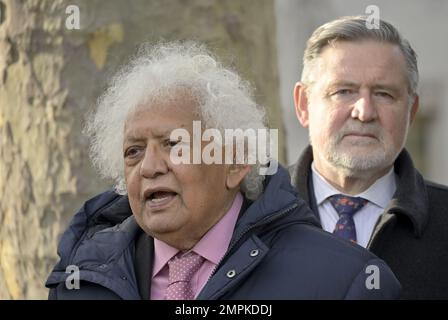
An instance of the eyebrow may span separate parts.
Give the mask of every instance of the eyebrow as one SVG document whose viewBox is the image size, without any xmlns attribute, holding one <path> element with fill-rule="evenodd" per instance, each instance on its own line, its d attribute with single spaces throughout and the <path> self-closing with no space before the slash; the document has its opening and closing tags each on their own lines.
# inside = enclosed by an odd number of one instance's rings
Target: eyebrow
<svg viewBox="0 0 448 320">
<path fill-rule="evenodd" d="M 329 95 L 334 90 L 337 88 L 342 87 L 354 88 L 360 86 L 356 84 L 356 83 L 348 81 L 336 81 L 332 82 L 330 81 L 325 88 L 323 92 L 324 92 L 325 95 Z"/>
<path fill-rule="evenodd" d="M 132 135 L 130 136 L 125 136 L 124 139 L 124 143 L 132 143 L 139 142 L 145 140 L 144 138 L 140 138 L 136 136 L 132 136 Z"/>
<path fill-rule="evenodd" d="M 131 133 L 127 135 L 125 134 L 123 142 L 126 143 L 132 143 L 146 141 L 147 137 L 142 136 L 137 134 L 132 133 L 132 130 Z M 156 133 L 152 135 L 153 138 L 158 139 L 169 137 L 172 131 L 176 129 L 167 129 Z"/>
<path fill-rule="evenodd" d="M 355 87 L 359 87 L 359 85 L 354 82 L 348 81 L 336 81 L 331 83 L 329 83 L 328 87 L 327 87 L 329 91 L 337 87 L 348 87 L 352 88 Z M 383 84 L 379 83 L 381 84 L 376 84 L 371 87 L 374 90 L 380 89 L 392 91 L 397 93 L 401 91 L 399 87 L 397 85 L 389 84 Z"/>
<path fill-rule="evenodd" d="M 356 83 L 348 81 L 335 81 L 333 82 L 329 82 L 327 88 L 330 89 L 337 87 L 355 87 L 360 86 L 356 84 Z"/>
<path fill-rule="evenodd" d="M 372 89 L 379 89 L 388 90 L 393 92 L 398 93 L 401 91 L 399 87 L 395 85 L 387 84 L 378 84 L 373 86 Z"/>
</svg>

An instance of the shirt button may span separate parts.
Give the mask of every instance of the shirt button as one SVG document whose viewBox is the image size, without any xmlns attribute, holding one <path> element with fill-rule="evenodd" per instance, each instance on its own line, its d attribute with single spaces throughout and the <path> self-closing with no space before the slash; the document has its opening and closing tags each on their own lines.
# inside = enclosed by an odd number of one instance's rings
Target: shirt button
<svg viewBox="0 0 448 320">
<path fill-rule="evenodd" d="M 233 269 L 231 270 L 229 270 L 226 275 L 228 278 L 232 278 L 236 275 L 236 271 Z"/>
<path fill-rule="evenodd" d="M 257 249 L 255 249 L 251 251 L 250 254 L 251 257 L 255 257 L 259 254 L 259 250 Z"/>
</svg>

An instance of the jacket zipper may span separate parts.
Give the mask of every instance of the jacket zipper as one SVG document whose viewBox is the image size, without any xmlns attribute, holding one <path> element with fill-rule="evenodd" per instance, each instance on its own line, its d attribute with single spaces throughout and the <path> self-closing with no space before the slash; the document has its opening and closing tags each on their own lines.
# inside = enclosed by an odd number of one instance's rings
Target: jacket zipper
<svg viewBox="0 0 448 320">
<path fill-rule="evenodd" d="M 263 219 L 257 223 L 253 225 L 248 227 L 242 232 L 240 234 L 236 240 L 232 241 L 228 249 L 224 255 L 219 261 L 208 278 L 207 283 L 212 277 L 216 272 L 218 268 L 221 264 L 224 259 L 228 256 L 231 251 L 242 238 L 250 231 L 255 228 L 257 228 L 264 224 L 271 222 L 274 220 L 278 219 L 284 215 L 285 215 L 294 209 L 298 207 L 298 203 L 294 203 L 294 204 L 287 208 L 277 212 Z"/>
</svg>

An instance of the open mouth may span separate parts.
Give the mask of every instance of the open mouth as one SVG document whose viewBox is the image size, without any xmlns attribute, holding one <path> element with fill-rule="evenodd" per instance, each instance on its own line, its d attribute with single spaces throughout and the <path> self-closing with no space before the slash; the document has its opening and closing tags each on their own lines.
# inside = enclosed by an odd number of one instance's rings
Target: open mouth
<svg viewBox="0 0 448 320">
<path fill-rule="evenodd" d="M 154 203 L 159 203 L 171 198 L 177 195 L 178 194 L 174 192 L 162 191 L 157 191 L 152 193 L 151 193 L 147 199 L 148 200 Z"/>
<path fill-rule="evenodd" d="M 178 195 L 177 193 L 171 190 L 167 189 L 151 189 L 153 190 L 148 190 L 144 193 L 144 197 L 146 205 L 153 209 L 160 209 L 170 205 L 171 201 Z"/>
</svg>

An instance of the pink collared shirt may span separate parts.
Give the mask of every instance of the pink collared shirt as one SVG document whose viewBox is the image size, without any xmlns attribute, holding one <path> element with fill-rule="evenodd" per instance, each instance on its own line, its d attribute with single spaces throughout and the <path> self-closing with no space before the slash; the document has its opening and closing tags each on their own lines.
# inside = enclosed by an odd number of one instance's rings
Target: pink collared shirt
<svg viewBox="0 0 448 320">
<path fill-rule="evenodd" d="M 230 209 L 202 238 L 191 250 L 205 258 L 205 261 L 198 271 L 194 274 L 191 282 L 193 293 L 196 298 L 205 285 L 214 269 L 227 251 L 243 202 L 243 197 L 241 193 L 238 193 L 234 200 Z M 151 287 L 151 300 L 163 300 L 165 297 L 165 293 L 169 283 L 169 278 L 168 261 L 180 251 L 159 240 L 154 239 L 154 260 Z"/>
</svg>

